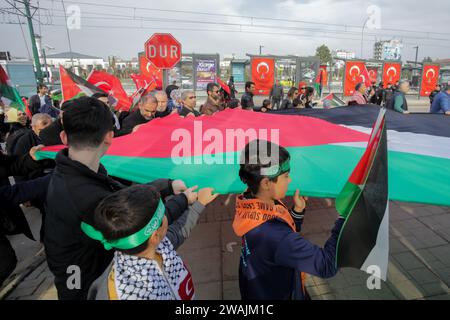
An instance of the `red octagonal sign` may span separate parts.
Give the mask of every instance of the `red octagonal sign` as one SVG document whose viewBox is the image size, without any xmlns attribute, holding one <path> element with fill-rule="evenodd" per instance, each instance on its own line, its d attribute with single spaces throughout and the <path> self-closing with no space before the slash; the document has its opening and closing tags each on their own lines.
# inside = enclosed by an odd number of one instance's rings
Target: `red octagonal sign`
<svg viewBox="0 0 450 320">
<path fill-rule="evenodd" d="M 151 36 L 145 43 L 145 52 L 147 59 L 151 62 L 157 67 L 163 69 L 170 69 L 174 67 L 181 59 L 181 44 L 170 34 L 160 33 L 156 33 Z"/>
</svg>

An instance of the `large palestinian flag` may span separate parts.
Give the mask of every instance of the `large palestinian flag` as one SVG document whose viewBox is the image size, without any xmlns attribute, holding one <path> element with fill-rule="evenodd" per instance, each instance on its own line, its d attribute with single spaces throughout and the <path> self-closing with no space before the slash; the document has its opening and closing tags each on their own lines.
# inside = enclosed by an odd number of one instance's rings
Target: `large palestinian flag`
<svg viewBox="0 0 450 320">
<path fill-rule="evenodd" d="M 175 114 L 164 118 L 157 118 L 143 126 L 135 133 L 114 139 L 112 146 L 101 160 L 111 175 L 137 182 L 146 182 L 161 177 L 184 179 L 188 185 L 212 186 L 220 193 L 241 193 L 245 187 L 238 177 L 239 165 L 239 154 L 249 139 L 266 139 L 276 142 L 287 148 L 291 155 L 291 175 L 293 180 L 287 193 L 292 194 L 297 187 L 304 195 L 320 197 L 336 197 L 339 193 L 364 152 L 369 139 L 370 127 L 366 133 L 309 116 L 305 117 L 268 114 L 236 109 L 228 109 L 210 116 L 182 118 Z M 426 156 L 421 154 L 392 150 L 390 154 L 390 199 L 428 203 L 450 205 L 450 185 L 449 159 Z M 60 147 L 49 147 L 40 155 L 52 158 Z M 370 114 L 355 114 L 354 118 L 363 117 L 370 117 Z M 333 112 L 339 108 L 324 111 Z M 371 126 L 376 118 L 376 113 L 375 118 L 371 120 Z"/>
<path fill-rule="evenodd" d="M 441 205 L 450 205 L 450 145 L 450 118 L 441 114 L 419 113 L 404 115 L 387 109 L 386 114 L 386 123 L 388 143 L 389 164 L 388 168 L 390 199 L 411 202 L 417 202 Z M 322 109 L 295 109 L 275 111 L 271 113 L 277 114 L 307 116 L 321 119 L 363 133 L 370 134 L 374 122 L 377 118 L 380 108 L 374 105 L 365 105 L 334 108 L 326 110 Z M 366 147 L 366 143 L 347 143 L 346 145 L 353 153 Z"/>
<path fill-rule="evenodd" d="M 386 281 L 389 252 L 389 223 L 388 170 L 386 129 L 385 120 L 385 109 L 381 109 L 377 120 L 374 125 L 366 150 L 336 200 L 336 208 L 340 215 L 346 218 L 338 239 L 336 257 L 336 264 L 337 268 L 346 267 L 354 267 L 371 273 L 375 270 L 375 275 Z M 377 268 L 372 270 L 368 268 Z"/>
</svg>

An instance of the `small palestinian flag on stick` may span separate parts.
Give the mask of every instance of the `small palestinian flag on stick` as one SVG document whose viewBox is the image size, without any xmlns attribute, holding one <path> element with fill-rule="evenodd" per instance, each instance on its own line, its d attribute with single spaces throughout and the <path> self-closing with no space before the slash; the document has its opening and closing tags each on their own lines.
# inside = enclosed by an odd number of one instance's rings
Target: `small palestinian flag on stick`
<svg viewBox="0 0 450 320">
<path fill-rule="evenodd" d="M 6 72 L 0 64 L 0 99 L 5 106 L 11 107 L 23 112 L 26 110 L 25 105 L 22 100 L 18 91 L 13 85 Z"/>
<path fill-rule="evenodd" d="M 386 281 L 389 252 L 389 227 L 387 145 L 385 115 L 386 109 L 382 108 L 372 130 L 366 150 L 341 192 L 336 199 L 336 208 L 340 215 L 347 218 L 340 234 L 338 241 L 336 257 L 336 264 L 337 268 L 346 267 L 353 267 L 369 272 Z"/>
<path fill-rule="evenodd" d="M 107 94 L 111 105 L 117 104 L 117 99 L 114 98 L 105 91 L 90 83 L 86 80 L 75 74 L 69 70 L 60 65 L 59 72 L 60 70 L 60 76 L 62 96 L 62 102 L 69 100 L 78 98 L 82 96 L 91 96 L 96 93 Z"/>
</svg>

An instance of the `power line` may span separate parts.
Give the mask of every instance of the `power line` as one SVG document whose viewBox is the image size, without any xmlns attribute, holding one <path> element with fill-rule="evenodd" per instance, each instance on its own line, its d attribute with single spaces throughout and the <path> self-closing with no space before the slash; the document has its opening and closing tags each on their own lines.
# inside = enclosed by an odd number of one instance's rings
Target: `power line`
<svg viewBox="0 0 450 320">
<path fill-rule="evenodd" d="M 170 30 L 183 31 L 210 32 L 237 33 L 252 34 L 275 35 L 279 35 L 296 37 L 303 38 L 318 38 L 315 36 L 296 33 L 290 33 L 268 32 L 255 31 L 239 30 L 232 30 L 210 29 L 181 28 L 171 27 Z M 157 27 L 133 26 L 104 25 L 85 25 L 84 23 L 83 28 L 113 29 L 130 29 L 134 30 L 138 29 L 153 30 L 167 30 L 167 28 Z M 339 40 L 361 41 L 361 38 L 353 38 L 322 35 L 321 34 L 321 38 L 329 38 Z M 421 44 L 425 46 L 435 47 L 450 48 L 450 46 L 446 46 L 430 44 Z M 50 25 L 46 25 L 46 27 L 65 27 L 65 24 L 52 24 Z M 364 39 L 365 42 L 372 42 L 375 40 L 368 39 Z M 410 45 L 415 45 L 418 43 L 405 43 L 403 44 Z"/>
<path fill-rule="evenodd" d="M 112 8 L 125 9 L 142 10 L 160 12 L 177 13 L 197 15 L 217 16 L 224 17 L 237 18 L 241 18 L 253 20 L 259 20 L 284 22 L 300 23 L 318 25 L 328 26 L 333 27 L 351 28 L 355 28 L 361 30 L 362 28 L 361 26 L 341 24 L 336 24 L 320 22 L 300 20 L 283 19 L 279 18 L 265 17 L 261 17 L 241 15 L 224 14 L 198 11 L 177 10 L 171 9 L 164 9 L 141 7 L 132 7 L 128 6 L 107 4 L 97 3 L 92 3 L 66 0 L 66 2 L 70 3 L 86 5 L 91 6 Z M 434 32 L 423 31 L 415 30 L 399 29 L 391 28 L 381 28 L 381 30 L 410 33 L 422 33 L 427 34 L 434 33 L 432 34 L 450 35 L 450 33 Z M 47 1 L 53 2 L 53 0 L 42 0 Z"/>
<path fill-rule="evenodd" d="M 148 21 L 168 23 L 171 22 L 195 24 L 202 24 L 245 27 L 258 28 L 280 29 L 278 28 L 280 27 L 271 25 L 249 24 L 240 23 L 222 22 L 203 21 L 182 19 L 160 18 L 156 18 L 141 16 L 131 16 L 120 14 L 111 14 L 99 16 L 97 12 L 85 12 L 84 10 L 83 14 L 91 14 L 97 16 L 84 16 L 83 19 L 107 20 L 120 21 Z M 322 32 L 338 34 L 348 34 L 359 35 L 361 32 L 345 31 L 324 29 L 320 29 L 296 27 L 283 27 L 283 29 L 292 30 L 298 30 L 316 32 Z M 436 38 L 427 37 L 409 36 L 402 35 L 402 38 L 425 40 L 446 41 L 450 41 L 450 39 Z M 380 33 L 366 33 L 366 35 L 373 36 L 380 36 Z M 396 36 L 391 34 L 388 35 L 384 34 L 385 37 L 392 36 Z M 63 18 L 63 16 L 57 15 L 52 15 L 55 17 L 59 17 Z M 52 9 L 56 11 L 63 11 L 56 9 Z"/>
</svg>

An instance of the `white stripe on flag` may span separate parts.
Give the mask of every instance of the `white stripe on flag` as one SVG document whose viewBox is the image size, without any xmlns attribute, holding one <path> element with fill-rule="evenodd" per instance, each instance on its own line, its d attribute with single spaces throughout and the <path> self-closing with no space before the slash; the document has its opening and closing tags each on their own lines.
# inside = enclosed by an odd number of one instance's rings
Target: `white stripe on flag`
<svg viewBox="0 0 450 320">
<path fill-rule="evenodd" d="M 400 132 L 392 130 L 387 130 L 388 150 L 422 155 L 450 159 L 450 138 L 409 132 Z M 357 142 L 355 143 L 336 143 L 335 145 L 359 147 L 366 148 L 367 144 L 366 142 Z M 343 126 L 350 129 L 369 134 L 371 133 L 371 128 L 367 128 L 358 126 Z"/>
</svg>

